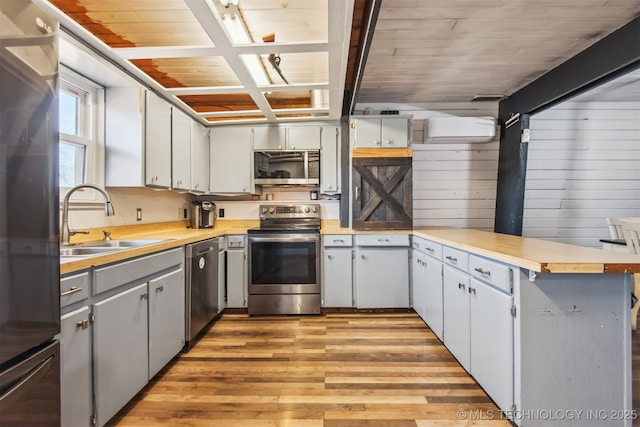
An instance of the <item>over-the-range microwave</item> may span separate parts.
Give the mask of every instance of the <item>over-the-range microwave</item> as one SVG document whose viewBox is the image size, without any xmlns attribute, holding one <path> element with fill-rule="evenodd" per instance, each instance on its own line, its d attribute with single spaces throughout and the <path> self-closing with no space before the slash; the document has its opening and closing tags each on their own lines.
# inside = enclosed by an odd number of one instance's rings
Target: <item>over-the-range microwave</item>
<svg viewBox="0 0 640 427">
<path fill-rule="evenodd" d="M 319 158 L 319 150 L 262 150 L 260 151 L 254 151 L 254 181 L 256 185 L 268 186 L 277 185 L 298 185 L 315 186 L 319 185 L 319 175 L 320 171 Z"/>
</svg>

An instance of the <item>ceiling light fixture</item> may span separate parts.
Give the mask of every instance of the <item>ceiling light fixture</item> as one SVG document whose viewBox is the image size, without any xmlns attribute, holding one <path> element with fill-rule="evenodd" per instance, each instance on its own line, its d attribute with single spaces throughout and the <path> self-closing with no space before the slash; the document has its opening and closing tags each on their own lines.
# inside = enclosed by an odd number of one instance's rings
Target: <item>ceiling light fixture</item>
<svg viewBox="0 0 640 427">
<path fill-rule="evenodd" d="M 242 18 L 241 14 L 236 11 L 230 13 L 220 12 L 220 19 L 225 29 L 233 44 L 249 44 L 253 43 L 245 23 Z M 242 60 L 257 86 L 269 86 L 271 82 L 267 74 L 263 64 L 258 55 L 249 54 L 251 55 L 241 55 Z M 221 0 L 221 4 L 227 9 L 232 5 L 237 8 L 238 0 Z"/>
</svg>

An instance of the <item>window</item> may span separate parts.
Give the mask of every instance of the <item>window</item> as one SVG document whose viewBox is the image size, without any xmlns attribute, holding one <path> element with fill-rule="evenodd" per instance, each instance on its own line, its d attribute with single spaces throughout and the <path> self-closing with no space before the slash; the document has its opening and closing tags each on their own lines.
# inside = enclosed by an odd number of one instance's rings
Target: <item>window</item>
<svg viewBox="0 0 640 427">
<path fill-rule="evenodd" d="M 59 107 L 59 181 L 61 198 L 65 194 L 67 189 L 73 186 L 84 183 L 90 183 L 102 186 L 104 182 L 104 147 L 102 135 L 104 111 L 104 91 L 102 87 L 80 76 L 67 68 L 61 67 L 60 78 Z M 89 191 L 85 193 L 77 192 L 77 198 L 86 201 L 91 201 L 95 196 L 94 192 Z"/>
</svg>

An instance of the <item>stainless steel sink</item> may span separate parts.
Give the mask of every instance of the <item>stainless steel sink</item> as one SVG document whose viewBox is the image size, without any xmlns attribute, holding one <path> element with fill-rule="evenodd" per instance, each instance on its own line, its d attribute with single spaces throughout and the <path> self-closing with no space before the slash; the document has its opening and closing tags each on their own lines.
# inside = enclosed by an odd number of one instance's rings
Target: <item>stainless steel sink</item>
<svg viewBox="0 0 640 427">
<path fill-rule="evenodd" d="M 69 256 L 82 256 L 97 255 L 116 251 L 121 250 L 121 248 L 103 247 L 61 247 L 60 250 L 60 257 Z"/>
<path fill-rule="evenodd" d="M 143 246 L 159 243 L 166 241 L 171 239 L 129 239 L 117 240 L 113 240 L 105 241 L 89 242 L 80 244 L 80 246 L 87 247 L 92 247 L 127 248 Z"/>
<path fill-rule="evenodd" d="M 115 240 L 86 242 L 73 245 L 74 246 L 62 246 L 60 249 L 60 256 L 61 260 L 73 258 L 87 257 L 101 255 L 107 253 L 115 252 L 131 248 L 145 246 L 163 242 L 173 239 L 124 239 L 120 240 Z"/>
</svg>

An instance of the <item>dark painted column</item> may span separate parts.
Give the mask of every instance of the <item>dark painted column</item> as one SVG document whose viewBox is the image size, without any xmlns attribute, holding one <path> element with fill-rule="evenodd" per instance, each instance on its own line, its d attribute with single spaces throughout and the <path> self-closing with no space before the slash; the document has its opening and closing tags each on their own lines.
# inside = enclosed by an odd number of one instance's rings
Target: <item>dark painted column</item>
<svg viewBox="0 0 640 427">
<path fill-rule="evenodd" d="M 502 125 L 500 143 L 495 216 L 494 231 L 500 233 L 522 236 L 525 185 L 526 179 L 527 157 L 529 134 L 529 114 L 521 114 Z"/>
</svg>

